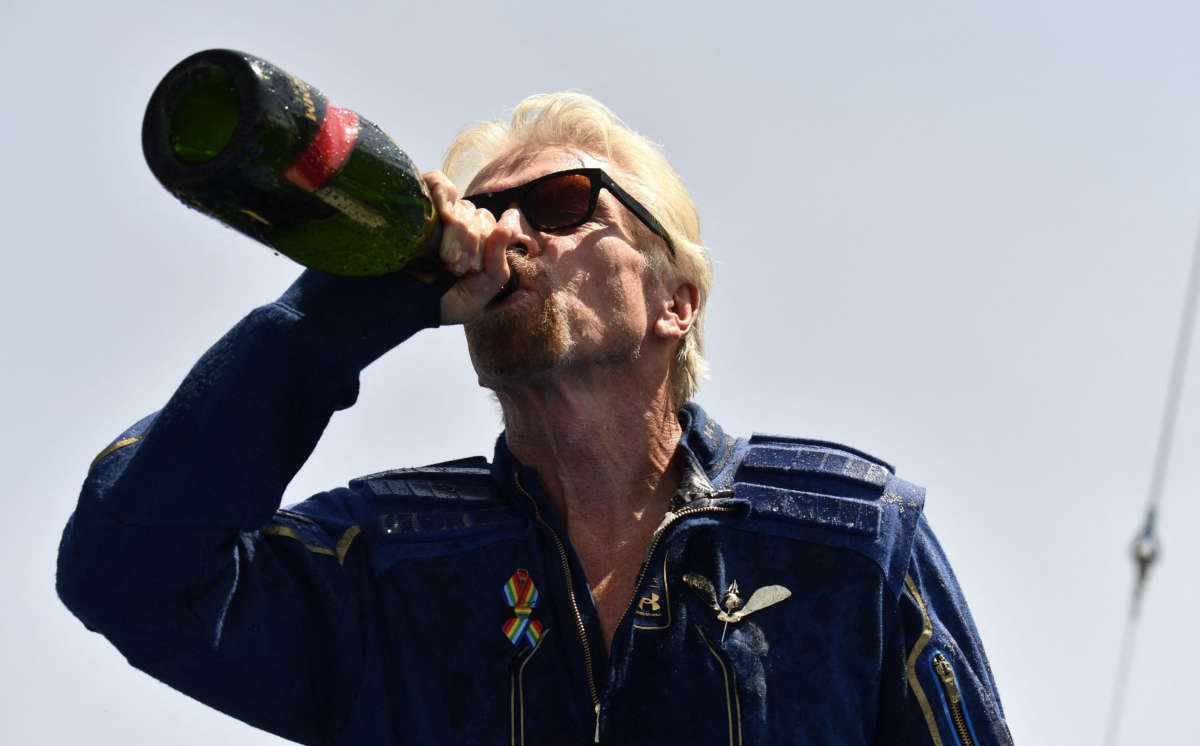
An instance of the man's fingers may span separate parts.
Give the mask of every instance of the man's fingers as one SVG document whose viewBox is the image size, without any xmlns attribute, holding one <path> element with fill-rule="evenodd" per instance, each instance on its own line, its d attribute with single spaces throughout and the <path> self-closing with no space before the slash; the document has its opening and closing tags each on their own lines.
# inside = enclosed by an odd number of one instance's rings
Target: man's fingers
<svg viewBox="0 0 1200 746">
<path fill-rule="evenodd" d="M 452 217 L 443 219 L 443 226 L 441 242 L 439 249 L 441 259 L 447 270 L 458 276 L 461 276 L 460 260 L 464 252 L 465 247 L 470 240 L 469 231 L 461 220 Z"/>
<path fill-rule="evenodd" d="M 439 257 L 448 271 L 459 277 L 473 271 L 481 271 L 484 265 L 483 251 L 488 238 L 495 226 L 495 220 L 488 211 L 476 209 L 469 201 L 459 199 L 459 190 L 442 172 L 432 171 L 422 176 L 429 189 L 434 206 L 442 223 L 442 233 L 439 249 Z"/>
<path fill-rule="evenodd" d="M 470 202 L 459 200 L 451 209 L 443 221 L 443 236 L 440 251 L 441 258 L 449 271 L 460 277 L 468 273 L 482 270 L 484 248 L 495 227 L 495 221 L 487 211 L 476 210 Z"/>
<path fill-rule="evenodd" d="M 457 187 L 441 171 L 429 171 L 422 176 L 430 192 L 433 203 L 440 216 L 445 217 L 454 203 L 458 201 L 459 193 Z"/>
<path fill-rule="evenodd" d="M 483 254 L 481 269 L 492 280 L 502 286 L 508 281 L 511 270 L 507 261 L 507 252 L 511 238 L 510 232 L 494 230 L 489 235 Z"/>
<path fill-rule="evenodd" d="M 464 220 L 464 211 L 459 203 L 457 187 L 440 171 L 431 171 L 422 175 L 429 190 L 434 207 L 442 223 L 442 230 L 439 248 L 439 256 L 444 266 L 453 273 L 461 275 L 461 271 L 457 271 L 464 248 L 468 243 L 470 231 Z"/>
<path fill-rule="evenodd" d="M 488 210 L 474 210 L 474 218 L 477 224 L 477 233 L 479 240 L 476 246 L 476 251 L 472 254 L 470 267 L 474 272 L 483 271 L 485 264 L 484 254 L 491 237 L 495 231 L 496 221 Z M 467 204 L 471 203 L 463 201 Z"/>
<path fill-rule="evenodd" d="M 469 201 L 460 199 L 457 187 L 441 172 L 433 171 L 423 176 L 442 224 L 439 256 L 446 269 L 459 280 L 442 298 L 442 323 L 462 323 L 478 315 L 509 280 L 511 273 L 506 257 L 507 248 L 512 239 L 511 231 L 497 230 L 497 221 L 489 211 L 478 209 Z"/>
</svg>

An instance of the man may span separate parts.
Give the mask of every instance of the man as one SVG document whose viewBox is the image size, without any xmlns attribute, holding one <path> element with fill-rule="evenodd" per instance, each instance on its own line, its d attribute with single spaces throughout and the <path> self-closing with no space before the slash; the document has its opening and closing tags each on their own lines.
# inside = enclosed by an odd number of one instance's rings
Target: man
<svg viewBox="0 0 1200 746">
<path fill-rule="evenodd" d="M 134 426 L 97 457 L 61 547 L 58 591 L 84 623 L 108 636 L 134 664 L 179 689 L 254 725 L 304 743 L 629 744 L 990 744 L 1011 742 L 981 644 L 952 573 L 921 513 L 923 494 L 882 463 L 847 447 L 789 438 L 732 439 L 690 399 L 704 371 L 701 325 L 711 277 L 694 210 L 679 180 L 659 153 L 594 100 L 572 93 L 523 101 L 509 126 L 489 122 L 459 136 L 444 165 L 466 191 L 438 172 L 425 176 L 444 226 L 440 256 L 458 281 L 444 296 L 407 275 L 352 281 L 308 271 L 275 303 L 255 310 L 204 356 L 163 411 Z M 421 328 L 463 323 L 480 383 L 496 392 L 506 425 L 491 463 L 478 458 L 363 477 L 286 510 L 276 510 L 284 487 L 310 453 L 333 411 L 354 403 L 360 369 Z M 496 296 L 515 274 L 515 293 Z"/>
</svg>

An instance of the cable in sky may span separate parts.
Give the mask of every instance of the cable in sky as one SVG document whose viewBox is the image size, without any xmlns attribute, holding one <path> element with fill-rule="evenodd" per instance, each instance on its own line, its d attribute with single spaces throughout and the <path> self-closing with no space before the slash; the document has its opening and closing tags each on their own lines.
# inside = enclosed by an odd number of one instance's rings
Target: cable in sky
<svg viewBox="0 0 1200 746">
<path fill-rule="evenodd" d="M 1160 543 L 1157 532 L 1158 515 L 1173 439 L 1195 321 L 1197 298 L 1200 293 L 1200 235 L 1198 235 L 1192 259 L 1182 316 L 1172 364 L 1167 395 L 1159 433 L 1154 464 L 1142 529 L 1135 538 L 1130 550 L 1137 569 L 1119 655 L 1117 675 L 1112 702 L 1109 711 L 1109 723 L 1105 742 L 1106 746 L 1113 746 L 1116 742 L 1138 621 L 1140 616 L 1141 604 L 1150 570 L 1160 554 Z"/>
</svg>

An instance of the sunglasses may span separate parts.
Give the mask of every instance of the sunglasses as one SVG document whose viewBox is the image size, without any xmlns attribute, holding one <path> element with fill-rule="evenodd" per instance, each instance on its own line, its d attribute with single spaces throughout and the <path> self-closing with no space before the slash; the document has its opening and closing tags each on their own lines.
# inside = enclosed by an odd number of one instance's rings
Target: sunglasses
<svg viewBox="0 0 1200 746">
<path fill-rule="evenodd" d="M 593 216 L 601 189 L 605 188 L 649 229 L 665 241 L 672 258 L 676 255 L 672 242 L 662 224 L 637 200 L 613 181 L 609 175 L 599 168 L 579 168 L 548 174 L 522 185 L 499 191 L 478 193 L 464 197 L 478 208 L 487 209 L 498 221 L 506 209 L 515 202 L 531 226 L 540 231 L 549 232 L 563 231 L 581 225 Z"/>
</svg>

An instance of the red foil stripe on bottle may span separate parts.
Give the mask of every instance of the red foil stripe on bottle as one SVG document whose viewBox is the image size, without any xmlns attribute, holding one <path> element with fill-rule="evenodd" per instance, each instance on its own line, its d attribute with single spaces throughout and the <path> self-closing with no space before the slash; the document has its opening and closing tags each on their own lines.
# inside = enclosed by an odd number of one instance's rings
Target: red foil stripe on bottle
<svg viewBox="0 0 1200 746">
<path fill-rule="evenodd" d="M 284 177 L 306 191 L 313 192 L 319 189 L 340 169 L 354 145 L 359 131 L 358 115 L 352 110 L 328 106 L 324 120 L 314 140 L 297 161 L 285 171 Z"/>
</svg>

